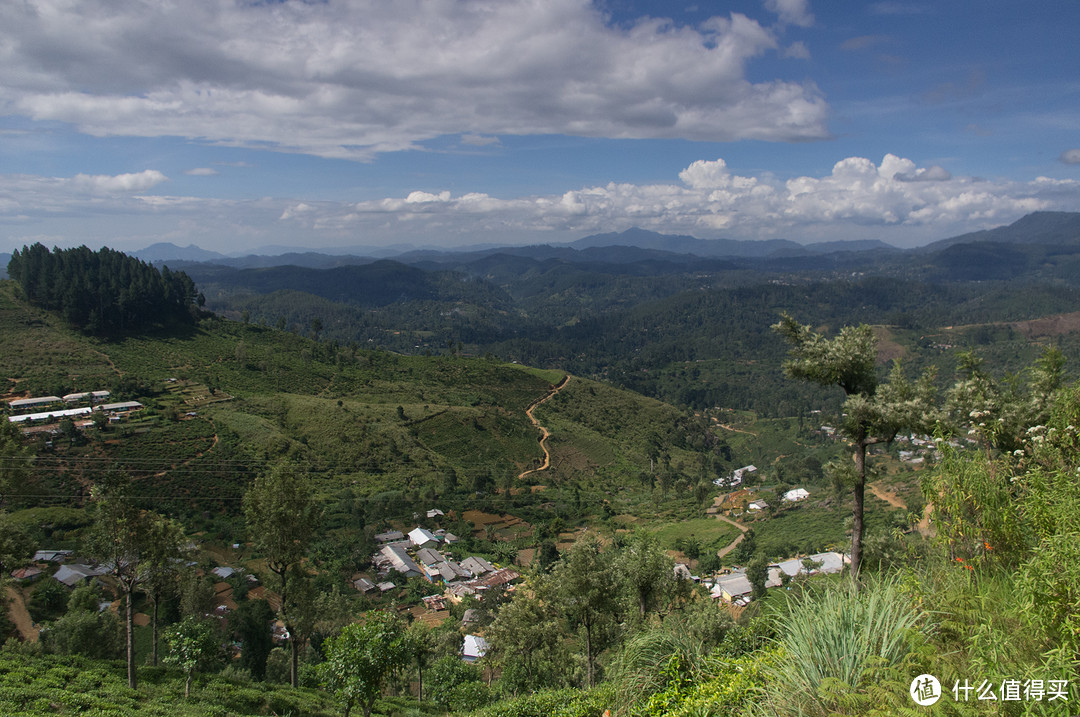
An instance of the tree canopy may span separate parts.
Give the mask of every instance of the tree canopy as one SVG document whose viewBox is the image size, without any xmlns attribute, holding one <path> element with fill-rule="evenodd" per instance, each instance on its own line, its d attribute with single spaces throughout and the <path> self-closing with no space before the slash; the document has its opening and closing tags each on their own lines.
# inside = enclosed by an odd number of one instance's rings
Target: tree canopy
<svg viewBox="0 0 1080 717">
<path fill-rule="evenodd" d="M 928 370 L 915 384 L 907 380 L 899 363 L 895 361 L 887 383 L 880 383 L 877 374 L 877 345 L 872 329 L 866 325 L 844 327 L 835 337 L 829 339 L 786 314 L 772 328 L 792 345 L 784 369 L 787 376 L 826 386 L 839 386 L 846 395 L 840 427 L 854 447 L 855 478 L 851 557 L 852 574 L 857 576 L 860 568 L 864 533 L 864 502 L 867 471 L 866 463 L 867 447 L 873 444 L 892 441 L 901 429 L 928 430 L 935 421 L 933 370 Z"/>
<path fill-rule="evenodd" d="M 407 664 L 409 657 L 404 625 L 395 615 L 381 610 L 367 613 L 364 622 L 347 625 L 337 636 L 328 639 L 324 644 L 325 662 L 319 666 L 322 684 L 336 693 L 347 717 L 354 705 L 359 705 L 363 710 L 364 716 L 368 717 L 385 681 L 395 672 Z"/>
<path fill-rule="evenodd" d="M 281 464 L 258 476 L 244 498 L 244 508 L 249 532 L 256 545 L 266 558 L 268 568 L 278 577 L 282 619 L 290 635 L 291 661 L 291 681 L 294 687 L 298 685 L 298 648 L 294 610 L 296 601 L 292 593 L 296 582 L 305 578 L 305 573 L 296 569 L 305 556 L 316 526 L 318 512 L 310 483 L 305 475 L 291 465 Z"/>
<path fill-rule="evenodd" d="M 183 272 L 174 272 L 165 267 L 160 270 L 145 262 L 108 248 L 92 251 L 84 246 L 71 249 L 54 248 L 51 252 L 39 243 L 13 252 L 8 265 L 8 275 L 17 282 L 29 301 L 44 309 L 57 312 L 72 325 L 87 333 L 106 336 L 140 331 L 152 326 L 166 324 L 189 324 L 194 322 L 196 305 L 202 300 L 191 278 Z"/>
</svg>

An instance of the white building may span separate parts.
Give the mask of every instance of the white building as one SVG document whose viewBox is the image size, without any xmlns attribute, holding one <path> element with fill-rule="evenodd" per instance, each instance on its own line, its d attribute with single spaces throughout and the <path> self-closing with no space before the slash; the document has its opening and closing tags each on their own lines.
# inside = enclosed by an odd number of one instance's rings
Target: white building
<svg viewBox="0 0 1080 717">
<path fill-rule="evenodd" d="M 785 502 L 797 502 L 805 499 L 809 497 L 809 493 L 803 488 L 796 488 L 786 492 L 782 499 Z"/>
<path fill-rule="evenodd" d="M 463 658 L 466 662 L 474 662 L 484 656 L 489 648 L 489 645 L 484 638 L 478 635 L 470 635 L 465 636 L 462 652 Z"/>
<path fill-rule="evenodd" d="M 408 534 L 408 538 L 413 545 L 419 548 L 435 548 L 439 543 L 439 538 L 426 529 L 421 527 L 417 527 Z"/>
</svg>

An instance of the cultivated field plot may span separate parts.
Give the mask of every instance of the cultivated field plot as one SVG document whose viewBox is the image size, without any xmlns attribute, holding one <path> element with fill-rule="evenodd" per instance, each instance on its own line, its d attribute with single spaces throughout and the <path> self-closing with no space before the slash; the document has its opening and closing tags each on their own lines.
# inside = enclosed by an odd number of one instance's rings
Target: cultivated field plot
<svg viewBox="0 0 1080 717">
<path fill-rule="evenodd" d="M 502 515 L 487 513 L 477 510 L 464 511 L 462 518 L 473 525 L 473 533 L 475 537 L 486 538 L 490 530 L 494 539 L 509 541 L 522 537 L 526 537 L 532 534 L 532 526 L 520 518 L 507 514 Z"/>
</svg>

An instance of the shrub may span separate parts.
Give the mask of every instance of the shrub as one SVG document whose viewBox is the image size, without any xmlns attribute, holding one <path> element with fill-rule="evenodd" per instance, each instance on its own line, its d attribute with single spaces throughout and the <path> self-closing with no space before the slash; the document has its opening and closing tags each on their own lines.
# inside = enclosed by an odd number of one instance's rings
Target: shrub
<svg viewBox="0 0 1080 717">
<path fill-rule="evenodd" d="M 613 704 L 613 691 L 607 684 L 595 689 L 587 691 L 570 689 L 544 690 L 528 695 L 502 701 L 473 713 L 477 717 L 600 717 Z"/>
<path fill-rule="evenodd" d="M 780 617 L 774 642 L 782 657 L 765 669 L 767 683 L 764 698 L 756 701 L 763 714 L 829 715 L 837 708 L 837 695 L 856 692 L 866 670 L 900 663 L 909 652 L 911 632 L 917 631 L 918 614 L 896 578 L 870 580 L 860 591 L 849 581 L 828 586 L 824 590 L 806 592 L 792 600 L 787 607 L 787 614 Z"/>
</svg>

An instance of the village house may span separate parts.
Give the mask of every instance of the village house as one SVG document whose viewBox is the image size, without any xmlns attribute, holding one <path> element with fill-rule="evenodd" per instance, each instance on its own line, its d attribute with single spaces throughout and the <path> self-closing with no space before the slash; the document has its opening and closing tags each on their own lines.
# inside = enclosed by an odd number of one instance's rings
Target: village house
<svg viewBox="0 0 1080 717">
<path fill-rule="evenodd" d="M 373 561 L 383 574 L 393 570 L 407 578 L 412 577 L 420 577 L 423 573 L 417 564 L 408 554 L 402 545 L 383 545 L 378 553 L 373 557 Z"/>
<path fill-rule="evenodd" d="M 35 552 L 32 558 L 32 562 L 62 562 L 72 555 L 72 550 L 40 550 Z"/>
<path fill-rule="evenodd" d="M 482 636 L 469 634 L 465 636 L 462 651 L 462 656 L 465 662 L 474 662 L 483 657 L 489 649 L 489 645 Z"/>
<path fill-rule="evenodd" d="M 482 558 L 475 556 L 470 556 L 461 561 L 461 566 L 468 571 L 474 576 L 480 576 L 491 572 L 495 572 L 496 568 L 487 561 Z"/>
<path fill-rule="evenodd" d="M 421 527 L 417 527 L 408 534 L 409 541 L 417 548 L 433 548 L 439 545 L 439 541 L 438 537 L 426 529 Z"/>
<path fill-rule="evenodd" d="M 785 493 L 782 499 L 783 502 L 797 502 L 805 499 L 809 497 L 809 492 L 802 488 L 796 488 L 790 490 Z"/>
<path fill-rule="evenodd" d="M 401 531 L 395 530 L 384 532 L 384 533 L 377 534 L 373 537 L 379 544 L 401 541 L 405 540 L 405 535 Z"/>
<path fill-rule="evenodd" d="M 101 566 L 91 566 L 83 564 L 70 564 L 68 565 L 62 565 L 52 577 L 66 586 L 66 587 L 73 588 L 86 583 L 98 577 L 107 573 L 107 569 Z"/>
<path fill-rule="evenodd" d="M 845 565 L 850 564 L 850 557 L 841 553 L 833 551 L 814 554 L 803 558 L 793 558 L 769 565 L 765 587 L 769 589 L 782 586 L 789 580 L 801 575 L 810 576 L 822 574 L 834 574 L 842 571 Z M 713 599 L 722 599 L 727 602 L 739 606 L 748 604 L 753 589 L 746 575 L 745 569 L 741 568 L 727 575 L 719 577 L 710 592 Z"/>
<path fill-rule="evenodd" d="M 713 483 L 720 487 L 729 487 L 733 488 L 742 484 L 746 478 L 756 473 L 758 469 L 755 465 L 748 465 L 735 470 L 730 476 L 718 478 Z"/>
</svg>

